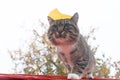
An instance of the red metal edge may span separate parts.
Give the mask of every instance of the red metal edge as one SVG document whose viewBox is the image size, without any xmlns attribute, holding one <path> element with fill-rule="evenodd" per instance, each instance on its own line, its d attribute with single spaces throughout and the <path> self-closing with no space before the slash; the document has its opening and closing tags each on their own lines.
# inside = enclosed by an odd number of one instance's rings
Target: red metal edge
<svg viewBox="0 0 120 80">
<path fill-rule="evenodd" d="M 23 74 L 0 74 L 0 80 L 68 80 L 67 77 L 68 76 L 58 76 L 44 75 L 37 75 Z M 82 80 L 120 80 L 120 79 L 116 79 L 106 78 L 102 78 L 98 77 L 100 78 L 96 77 L 92 79 L 82 78 Z"/>
<path fill-rule="evenodd" d="M 59 76 L 45 75 L 37 75 L 23 74 L 0 74 L 0 80 L 67 80 L 67 77 L 65 76 Z"/>
</svg>

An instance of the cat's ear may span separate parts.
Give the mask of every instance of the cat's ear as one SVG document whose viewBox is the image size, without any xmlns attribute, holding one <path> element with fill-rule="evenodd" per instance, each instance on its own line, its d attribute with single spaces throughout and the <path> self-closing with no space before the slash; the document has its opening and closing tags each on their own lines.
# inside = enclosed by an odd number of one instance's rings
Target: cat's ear
<svg viewBox="0 0 120 80">
<path fill-rule="evenodd" d="M 79 16 L 77 12 L 72 16 L 71 20 L 77 24 Z"/>
<path fill-rule="evenodd" d="M 47 16 L 49 24 L 50 24 L 55 21 L 51 18 L 52 17 Z"/>
</svg>

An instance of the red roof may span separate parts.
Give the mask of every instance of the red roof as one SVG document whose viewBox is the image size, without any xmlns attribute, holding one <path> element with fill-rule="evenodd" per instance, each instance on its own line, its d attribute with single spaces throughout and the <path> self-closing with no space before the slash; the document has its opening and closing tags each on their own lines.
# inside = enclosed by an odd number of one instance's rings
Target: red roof
<svg viewBox="0 0 120 80">
<path fill-rule="evenodd" d="M 57 76 L 43 75 L 35 75 L 21 74 L 0 74 L 0 80 L 67 80 L 67 77 L 65 76 Z M 114 79 L 106 78 L 102 78 L 98 77 L 100 78 L 97 77 L 93 79 L 90 80 L 120 80 L 120 79 Z M 81 80 L 87 80 L 89 79 L 84 78 Z"/>
</svg>

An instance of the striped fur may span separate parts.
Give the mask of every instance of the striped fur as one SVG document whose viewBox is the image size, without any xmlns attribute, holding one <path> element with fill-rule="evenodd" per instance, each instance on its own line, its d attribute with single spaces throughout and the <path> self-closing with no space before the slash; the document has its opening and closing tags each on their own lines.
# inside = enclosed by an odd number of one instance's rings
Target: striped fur
<svg viewBox="0 0 120 80">
<path fill-rule="evenodd" d="M 65 65 L 68 69 L 70 73 L 73 73 L 69 75 L 68 74 L 68 78 L 72 78 L 77 79 L 79 78 L 74 75 L 80 76 L 78 77 L 80 78 L 85 75 L 87 76 L 93 72 L 95 65 L 95 59 L 93 54 L 92 53 L 92 52 L 89 47 L 84 38 L 80 33 L 77 25 L 78 17 L 78 13 L 75 13 L 71 19 L 64 19 L 58 20 L 54 20 L 49 17 L 48 18 L 48 22 L 49 20 L 50 27 L 48 31 L 48 38 L 54 46 L 55 45 L 58 49 L 58 54 L 59 58 L 63 61 Z"/>
</svg>

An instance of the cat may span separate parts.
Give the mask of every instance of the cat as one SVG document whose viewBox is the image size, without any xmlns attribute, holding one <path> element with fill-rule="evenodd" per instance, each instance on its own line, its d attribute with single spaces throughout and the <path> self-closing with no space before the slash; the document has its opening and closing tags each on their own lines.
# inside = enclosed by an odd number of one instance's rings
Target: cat
<svg viewBox="0 0 120 80">
<path fill-rule="evenodd" d="M 48 38 L 53 45 L 57 47 L 58 55 L 58 56 L 67 68 L 69 71 L 68 75 L 68 79 L 80 79 L 84 76 L 89 77 L 87 78 L 92 78 L 92 72 L 94 71 L 95 65 L 95 59 L 94 55 L 83 36 L 81 35 L 78 27 L 77 24 L 79 16 L 78 13 L 76 13 L 70 18 L 72 19 L 66 19 L 54 20 L 50 17 L 48 15 L 48 21 L 50 26 L 48 30 L 48 33 L 47 34 Z"/>
</svg>

